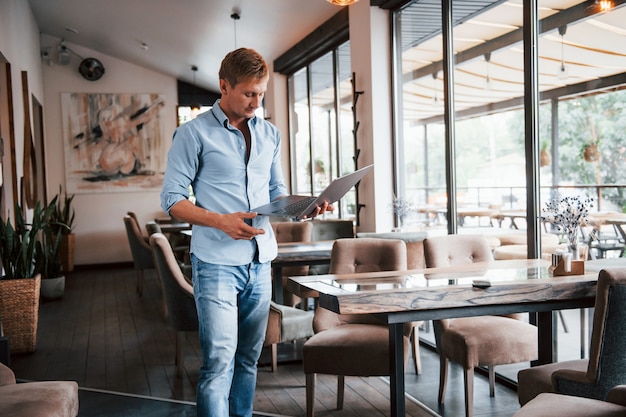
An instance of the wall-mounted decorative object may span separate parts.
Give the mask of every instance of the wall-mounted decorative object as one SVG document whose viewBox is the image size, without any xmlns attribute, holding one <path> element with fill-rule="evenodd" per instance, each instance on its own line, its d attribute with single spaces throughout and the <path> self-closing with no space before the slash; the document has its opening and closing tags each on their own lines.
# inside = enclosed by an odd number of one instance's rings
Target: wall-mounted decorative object
<svg viewBox="0 0 626 417">
<path fill-rule="evenodd" d="M 68 193 L 86 193 L 120 191 L 137 191 L 160 190 L 166 162 L 167 141 L 162 122 L 163 116 L 164 97 L 157 94 L 106 94 L 62 93 L 63 134 L 66 168 L 66 189 Z"/>
</svg>

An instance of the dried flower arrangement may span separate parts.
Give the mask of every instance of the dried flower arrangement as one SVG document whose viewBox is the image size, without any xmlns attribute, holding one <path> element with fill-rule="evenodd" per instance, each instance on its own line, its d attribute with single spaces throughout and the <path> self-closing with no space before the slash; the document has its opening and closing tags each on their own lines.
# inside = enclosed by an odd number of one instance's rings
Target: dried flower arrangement
<svg viewBox="0 0 626 417">
<path fill-rule="evenodd" d="M 394 194 L 392 199 L 391 208 L 393 212 L 397 217 L 399 221 L 399 226 L 402 227 L 406 219 L 410 214 L 414 213 L 416 208 L 414 203 L 407 200 L 403 198 L 397 197 Z"/>
<path fill-rule="evenodd" d="M 571 196 L 560 199 L 554 199 L 547 202 L 543 210 L 546 214 L 541 218 L 560 228 L 567 238 L 568 248 L 571 251 L 576 250 L 575 254 L 577 255 L 578 241 L 578 232 L 580 226 L 586 224 L 591 207 L 593 207 L 593 198 L 589 197 Z"/>
</svg>

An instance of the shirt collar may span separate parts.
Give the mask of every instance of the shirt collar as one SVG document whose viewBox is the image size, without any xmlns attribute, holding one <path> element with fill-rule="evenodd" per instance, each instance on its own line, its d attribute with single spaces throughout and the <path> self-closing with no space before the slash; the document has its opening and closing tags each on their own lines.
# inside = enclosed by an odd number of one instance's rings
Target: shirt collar
<svg viewBox="0 0 626 417">
<path fill-rule="evenodd" d="M 229 124 L 228 118 L 219 105 L 221 99 L 218 99 L 213 106 L 211 110 L 214 116 L 220 123 L 224 127 L 228 128 Z M 247 121 L 252 123 L 254 126 L 257 122 L 257 115 Z"/>
</svg>

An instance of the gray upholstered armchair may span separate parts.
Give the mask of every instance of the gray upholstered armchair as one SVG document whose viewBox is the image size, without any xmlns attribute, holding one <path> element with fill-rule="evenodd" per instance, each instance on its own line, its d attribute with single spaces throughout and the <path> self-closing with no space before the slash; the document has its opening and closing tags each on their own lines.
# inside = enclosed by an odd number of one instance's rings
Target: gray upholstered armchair
<svg viewBox="0 0 626 417">
<path fill-rule="evenodd" d="M 184 362 L 183 348 L 185 333 L 189 331 L 197 331 L 199 327 L 192 283 L 185 277 L 174 254 L 168 239 L 162 233 L 155 233 L 150 236 L 150 242 L 158 275 L 160 280 L 166 306 L 168 323 L 176 332 L 176 344 L 175 363 L 177 367 L 177 377 L 182 377 Z"/>
<path fill-rule="evenodd" d="M 270 310 L 264 343 L 264 346 L 269 346 L 271 350 L 271 368 L 272 372 L 276 371 L 278 362 L 277 353 L 277 345 L 281 343 L 293 341 L 310 337 L 314 334 L 312 325 L 313 317 L 313 312 L 303 310 L 293 307 L 278 304 L 272 301 L 270 304 Z"/>
<path fill-rule="evenodd" d="M 303 366 L 306 377 L 306 398 L 307 416 L 312 417 L 314 413 L 314 406 L 316 374 L 338 375 L 337 398 L 337 409 L 343 409 L 344 376 L 377 376 L 390 375 L 389 352 L 389 335 L 388 326 L 381 323 L 375 318 L 368 315 L 339 315 L 318 306 L 315 311 L 313 325 L 316 333 L 303 345 Z M 335 241 L 331 254 L 330 274 L 394 270 L 405 270 L 407 263 L 405 242 L 399 240 L 364 238 L 348 238 Z M 408 350 L 411 322 L 404 325 L 404 350 L 405 366 L 408 359 Z"/>
<path fill-rule="evenodd" d="M 154 269 L 154 263 L 150 246 L 142 232 L 136 219 L 137 218 L 130 215 L 125 215 L 123 219 L 131 252 L 134 266 L 137 276 L 137 293 L 141 296 L 143 292 L 144 270 L 149 269 Z"/>
<path fill-rule="evenodd" d="M 604 269 L 599 272 L 589 355 L 589 360 L 577 360 L 560 362 L 528 368 L 518 372 L 518 396 L 522 406 L 542 392 L 552 392 L 603 400 L 614 386 L 626 383 L 626 329 L 624 325 L 626 318 L 626 269 Z"/>
<path fill-rule="evenodd" d="M 537 358 L 538 335 L 536 327 L 520 320 L 520 315 L 513 316 L 487 316 L 458 318 L 434 321 L 434 327 L 437 349 L 440 356 L 440 383 L 438 401 L 440 405 L 444 402 L 449 361 L 460 364 L 464 370 L 465 396 L 465 409 L 467 417 L 473 416 L 473 391 L 474 367 L 487 365 L 489 374 L 490 397 L 495 396 L 495 366 L 499 365 L 530 361 Z M 447 235 L 428 238 L 424 241 L 425 262 L 427 267 L 444 267 L 493 260 L 491 249 L 486 238 L 481 235 Z"/>
</svg>

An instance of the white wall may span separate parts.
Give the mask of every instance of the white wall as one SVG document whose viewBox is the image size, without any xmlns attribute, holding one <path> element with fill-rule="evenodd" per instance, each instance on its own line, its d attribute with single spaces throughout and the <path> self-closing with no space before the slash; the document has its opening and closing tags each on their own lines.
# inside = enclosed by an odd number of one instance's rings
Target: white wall
<svg viewBox="0 0 626 417">
<path fill-rule="evenodd" d="M 357 91 L 364 91 L 356 106 L 357 119 L 360 123 L 357 140 L 360 151 L 358 166 L 362 167 L 374 163 L 374 175 L 365 176 L 359 186 L 359 199 L 365 206 L 360 213 L 360 221 L 359 232 L 389 231 L 393 226 L 393 216 L 390 209 L 393 193 L 393 168 L 392 127 L 392 102 L 390 58 L 390 32 L 388 11 L 371 5 L 367 2 L 361 1 L 349 7 L 351 59 L 351 65 L 355 75 Z"/>
<path fill-rule="evenodd" d="M 106 70 L 103 77 L 96 81 L 87 81 L 76 71 L 81 58 L 73 56 L 68 66 L 43 64 L 45 133 L 47 178 L 47 187 L 50 197 L 57 193 L 59 184 L 65 186 L 65 173 L 63 137 L 61 113 L 61 93 L 71 92 L 88 93 L 155 93 L 164 95 L 166 103 L 162 114 L 167 115 L 163 120 L 166 139 L 171 137 L 176 127 L 177 84 L 175 78 L 152 71 L 67 42 L 68 47 L 82 57 L 95 57 L 102 62 Z M 75 228 L 76 240 L 75 265 L 110 263 L 131 261 L 131 255 L 122 218 L 128 210 L 137 212 L 141 224 L 165 215 L 160 209 L 159 190 L 150 192 L 110 192 L 106 193 L 76 194 L 74 200 L 76 212 Z M 43 34 L 41 40 L 42 49 L 51 46 L 56 47 L 60 40 Z"/>
<path fill-rule="evenodd" d="M 17 171 L 17 188 L 19 189 L 19 179 L 23 176 L 24 118 L 22 91 L 21 72 L 26 70 L 28 77 L 29 91 L 39 102 L 43 102 L 44 96 L 42 80 L 41 63 L 39 57 L 39 30 L 27 2 L 22 0 L 0 0 L 0 54 L 10 65 L 10 70 L 12 97 L 13 118 L 15 133 L 15 147 Z M 4 137 L 4 153 L 3 164 L 10 164 L 9 137 Z M 7 209 L 13 212 L 13 203 L 10 190 L 5 190 Z M 8 131 L 8 127 L 3 125 L 3 132 Z M 5 108 L 3 112 L 10 111 Z M 3 107 L 6 103 L 0 103 Z"/>
</svg>

